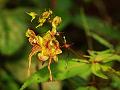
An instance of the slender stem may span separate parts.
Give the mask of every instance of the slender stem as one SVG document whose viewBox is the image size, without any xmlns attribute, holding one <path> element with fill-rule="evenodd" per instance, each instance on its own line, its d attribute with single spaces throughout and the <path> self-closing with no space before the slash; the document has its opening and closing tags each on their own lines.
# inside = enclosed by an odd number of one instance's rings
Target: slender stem
<svg viewBox="0 0 120 90">
<path fill-rule="evenodd" d="M 30 53 L 29 58 L 28 69 L 28 76 L 30 76 L 31 64 L 31 55 Z"/>
<path fill-rule="evenodd" d="M 50 58 L 48 64 L 48 68 L 50 76 L 49 77 L 51 82 L 53 80 L 52 73 L 50 67 L 51 62 L 52 58 Z"/>
</svg>

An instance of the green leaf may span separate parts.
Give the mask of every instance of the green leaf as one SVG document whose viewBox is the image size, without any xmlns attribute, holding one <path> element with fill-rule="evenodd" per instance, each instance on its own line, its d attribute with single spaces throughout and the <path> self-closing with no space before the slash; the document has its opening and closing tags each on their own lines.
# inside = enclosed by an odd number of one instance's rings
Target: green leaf
<svg viewBox="0 0 120 90">
<path fill-rule="evenodd" d="M 54 80 L 63 80 L 74 76 L 79 74 L 79 75 L 83 73 L 83 72 L 80 72 L 84 69 L 85 71 L 84 72 L 86 71 L 84 68 L 85 67 L 89 67 L 85 69 L 89 70 L 87 69 L 91 67 L 90 66 L 89 64 L 82 63 L 78 62 L 80 63 L 73 61 L 68 61 L 68 64 L 66 69 L 66 64 L 64 63 L 67 63 L 63 60 L 60 60 L 57 65 L 56 63 L 51 65 L 51 69 Z M 31 76 L 30 77 L 28 80 L 27 79 L 23 85 L 20 90 L 23 90 L 24 89 L 33 83 L 37 83 L 44 82 L 49 80 L 49 73 L 47 67 L 44 68 L 38 71 Z"/>
<path fill-rule="evenodd" d="M 98 35 L 99 34 L 93 33 L 91 31 L 90 35 L 97 41 L 103 45 L 109 48 L 113 48 L 112 44 L 111 44 L 105 39 Z"/>
<path fill-rule="evenodd" d="M 84 11 L 82 7 L 80 11 L 81 21 L 82 27 L 84 28 L 86 35 L 93 37 L 93 38 L 103 45 L 109 48 L 112 48 L 113 47 L 112 44 L 111 44 L 106 40 L 95 33 L 91 32 L 91 29 L 89 23 L 85 14 L 84 15 Z"/>
<path fill-rule="evenodd" d="M 120 61 L 120 55 L 115 54 L 111 54 L 109 57 L 101 61 L 104 63 L 110 62 L 113 61 Z"/>
<path fill-rule="evenodd" d="M 114 75 L 113 74 L 112 79 L 111 85 L 115 88 L 119 88 L 120 90 L 120 77 Z"/>
<path fill-rule="evenodd" d="M 120 77 L 120 71 L 116 71 L 115 69 L 111 68 L 109 70 L 110 74 L 111 73 L 119 77 Z"/>
<path fill-rule="evenodd" d="M 108 77 L 107 76 L 103 74 L 101 67 L 102 66 L 98 63 L 93 63 L 91 69 L 92 69 L 92 73 L 99 77 L 103 78 L 104 79 L 108 79 Z"/>
<path fill-rule="evenodd" d="M 105 49 L 107 50 L 100 51 L 96 51 L 96 53 L 100 55 L 104 54 L 113 53 L 115 51 L 112 49 Z"/>
<path fill-rule="evenodd" d="M 98 33 L 103 36 L 108 37 L 106 38 L 113 39 L 120 40 L 120 35 L 119 37 L 120 33 L 118 27 L 114 26 L 111 25 L 105 22 L 99 18 L 91 16 L 88 16 L 86 15 L 84 16 L 89 27 L 90 31 L 97 33 Z M 76 23 L 74 24 L 81 28 L 84 28 L 84 26 L 82 22 L 83 22 L 83 18 L 82 17 L 81 18 L 82 14 L 78 14 L 73 18 L 73 22 Z"/>
<path fill-rule="evenodd" d="M 115 54 L 114 51 L 109 49 L 110 50 L 98 51 L 89 51 L 90 56 L 88 56 L 90 59 L 90 61 L 96 61 L 100 62 L 105 63 L 113 61 L 120 61 L 120 55 Z"/>
<path fill-rule="evenodd" d="M 108 54 L 110 53 L 106 54 L 100 54 L 102 55 L 99 54 L 95 56 L 95 61 L 102 62 L 106 61 L 108 59 L 110 59 L 108 58 L 112 56 L 112 54 Z"/>
<path fill-rule="evenodd" d="M 7 10 L 1 11 L 0 18 L 0 26 L 1 24 L 0 29 L 0 51 L 1 53 L 6 55 L 10 55 L 14 54 L 17 50 L 19 50 L 22 45 L 23 45 L 25 37 L 25 34 L 24 34 L 26 30 L 27 24 L 26 26 L 25 19 L 25 15 L 24 15 L 25 13 L 23 9 L 17 9 L 15 10 Z M 21 17 L 22 15 L 22 19 Z"/>
<path fill-rule="evenodd" d="M 107 50 L 99 51 L 88 50 L 88 52 L 90 55 L 91 56 L 100 55 L 109 54 L 113 53 L 114 50 L 110 49 L 105 49 Z"/>
<path fill-rule="evenodd" d="M 73 59 L 74 61 L 84 63 L 89 63 L 89 61 L 88 60 L 80 59 Z"/>
<path fill-rule="evenodd" d="M 19 86 L 13 78 L 12 76 L 7 73 L 7 72 L 2 69 L 0 69 L 0 85 L 2 86 L 2 90 L 19 90 Z M 6 85 L 7 83 L 7 87 Z M 6 84 L 5 85 L 5 83 L 6 83 Z"/>
<path fill-rule="evenodd" d="M 110 67 L 109 68 L 107 71 L 107 74 L 111 77 L 111 81 L 112 79 L 111 83 L 110 83 L 112 87 L 117 88 L 118 88 L 118 90 L 120 89 L 120 71 L 117 71 Z"/>
<path fill-rule="evenodd" d="M 106 72 L 110 70 L 111 67 L 106 65 L 101 65 L 101 67 L 102 71 Z"/>
</svg>

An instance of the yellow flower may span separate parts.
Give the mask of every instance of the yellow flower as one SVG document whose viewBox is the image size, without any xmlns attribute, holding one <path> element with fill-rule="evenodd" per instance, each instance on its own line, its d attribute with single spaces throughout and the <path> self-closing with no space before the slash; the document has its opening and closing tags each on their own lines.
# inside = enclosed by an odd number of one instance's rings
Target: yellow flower
<svg viewBox="0 0 120 90">
<path fill-rule="evenodd" d="M 52 11 L 50 10 L 48 11 L 44 11 L 46 12 L 42 13 L 42 18 L 47 19 L 52 13 Z"/>
<path fill-rule="evenodd" d="M 48 20 L 49 22 L 52 26 L 52 30 L 47 31 L 43 36 L 44 37 L 42 37 L 38 35 L 37 37 L 33 30 L 28 29 L 26 33 L 26 35 L 29 39 L 30 44 L 32 45 L 32 49 L 29 55 L 29 61 L 28 74 L 30 74 L 31 60 L 32 56 L 36 54 L 37 54 L 39 61 L 43 62 L 48 60 L 48 68 L 50 75 L 50 79 L 52 82 L 52 73 L 50 67 L 50 63 L 51 65 L 52 60 L 56 62 L 58 61 L 58 59 L 57 55 L 62 53 L 62 50 L 60 49 L 60 45 L 55 36 L 57 33 L 56 28 L 57 30 L 57 26 L 61 23 L 61 20 L 62 22 L 61 17 L 57 16 L 55 18 L 51 19 L 51 17 L 52 11 L 51 10 L 43 12 L 41 16 L 39 17 L 38 22 L 39 24 L 40 25 L 36 26 L 36 28 L 42 26 L 43 26 L 44 23 Z M 33 12 L 29 13 L 28 13 L 31 17 L 32 15 L 31 23 L 34 20 L 37 14 Z"/>
<path fill-rule="evenodd" d="M 31 22 L 34 20 L 37 14 L 35 12 L 26 13 L 32 17 Z"/>
<path fill-rule="evenodd" d="M 36 35 L 32 30 L 28 29 L 26 33 L 26 36 L 29 37 L 29 41 L 31 44 L 32 45 L 35 43 L 37 43 L 37 39 Z"/>
<path fill-rule="evenodd" d="M 53 19 L 52 23 L 52 27 L 55 28 L 60 24 L 62 20 L 61 21 L 61 17 L 57 16 Z"/>
<path fill-rule="evenodd" d="M 50 10 L 48 11 L 46 11 L 42 13 L 41 18 L 40 16 L 38 22 L 39 24 L 39 25 L 35 27 L 37 28 L 41 26 L 43 26 L 43 25 L 48 18 L 49 18 L 52 13 L 52 11 Z"/>
<path fill-rule="evenodd" d="M 31 51 L 29 55 L 29 62 L 28 71 L 28 75 L 30 75 L 31 61 L 32 56 L 38 52 L 42 51 L 41 50 L 41 47 L 39 43 L 39 37 L 35 35 L 37 34 L 33 33 L 35 32 L 33 31 L 29 29 L 28 29 L 26 33 L 26 35 L 29 39 L 30 44 L 33 46 Z"/>
<path fill-rule="evenodd" d="M 41 41 L 42 41 L 41 45 L 42 49 L 42 52 L 41 52 L 43 56 L 47 56 L 51 58 L 52 58 L 58 54 L 62 53 L 61 49 L 60 51 L 60 46 L 58 41 L 56 40 L 55 36 L 53 36 L 51 35 L 51 31 L 48 31 L 43 37 Z"/>
<path fill-rule="evenodd" d="M 50 60 L 54 60 L 56 63 L 58 60 L 58 59 L 57 55 L 63 52 L 62 51 L 60 48 L 59 42 L 56 40 L 55 35 L 51 35 L 52 31 L 48 31 L 43 37 L 39 36 L 35 36 L 37 35 L 32 30 L 28 29 L 27 33 L 26 31 L 26 36 L 29 37 L 29 41 L 33 47 L 31 53 L 29 55 L 29 64 L 28 73 L 30 74 L 31 59 L 33 55 L 37 53 L 38 51 L 38 59 L 43 62 L 50 59 Z M 51 65 L 51 62 L 50 63 Z M 49 70 L 50 72 L 50 69 Z"/>
</svg>

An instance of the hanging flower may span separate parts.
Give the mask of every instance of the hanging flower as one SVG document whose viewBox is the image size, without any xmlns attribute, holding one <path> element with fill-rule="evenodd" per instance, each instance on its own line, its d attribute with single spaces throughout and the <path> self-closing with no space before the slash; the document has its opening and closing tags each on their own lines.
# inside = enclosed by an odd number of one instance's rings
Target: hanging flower
<svg viewBox="0 0 120 90">
<path fill-rule="evenodd" d="M 52 73 L 50 67 L 50 63 L 51 65 L 52 60 L 56 62 L 58 61 L 58 59 L 57 55 L 62 53 L 62 50 L 60 49 L 60 45 L 58 41 L 55 36 L 56 36 L 57 32 L 57 30 L 56 30 L 58 25 L 61 23 L 61 17 L 55 16 L 57 17 L 53 18 L 52 22 L 50 22 L 51 26 L 52 26 L 52 30 L 47 31 L 43 36 L 44 37 L 42 37 L 38 35 L 36 37 L 36 35 L 33 30 L 28 29 L 26 33 L 26 35 L 29 39 L 30 44 L 32 45 L 32 49 L 30 54 L 29 55 L 29 61 L 28 74 L 30 74 L 31 59 L 33 55 L 37 54 L 39 61 L 43 62 L 48 61 L 48 68 L 50 75 L 50 79 L 52 82 Z M 50 9 L 49 11 L 45 11 L 40 17 L 42 18 L 39 18 L 39 25 L 36 27 L 42 26 L 50 16 L 52 13 L 52 12 Z"/>
</svg>

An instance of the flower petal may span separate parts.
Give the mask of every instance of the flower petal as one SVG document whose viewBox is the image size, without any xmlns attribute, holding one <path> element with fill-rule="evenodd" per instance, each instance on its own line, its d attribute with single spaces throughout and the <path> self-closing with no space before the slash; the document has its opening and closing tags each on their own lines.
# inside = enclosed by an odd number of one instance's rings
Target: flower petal
<svg viewBox="0 0 120 90">
<path fill-rule="evenodd" d="M 31 22 L 34 20 L 37 14 L 35 12 L 26 13 L 32 17 Z"/>
</svg>

